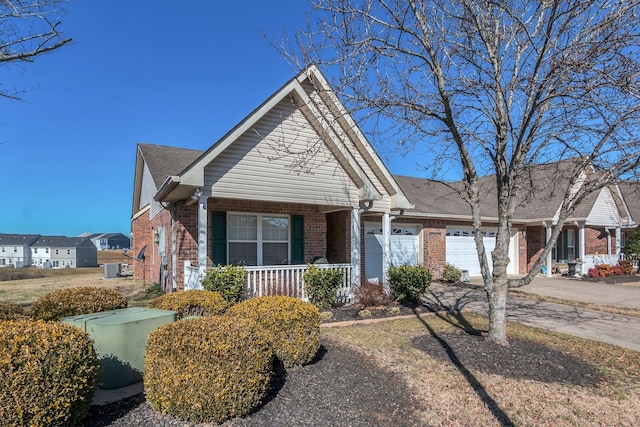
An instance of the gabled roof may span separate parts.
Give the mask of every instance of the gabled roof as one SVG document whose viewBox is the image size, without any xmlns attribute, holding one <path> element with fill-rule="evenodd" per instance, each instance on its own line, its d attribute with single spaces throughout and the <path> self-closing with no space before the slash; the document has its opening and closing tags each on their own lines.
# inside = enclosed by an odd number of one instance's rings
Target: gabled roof
<svg viewBox="0 0 640 427">
<path fill-rule="evenodd" d="M 190 149 L 173 147 L 151 144 L 140 143 L 137 145 L 134 183 L 133 202 L 132 213 L 135 214 L 140 206 L 140 199 L 143 191 L 142 186 L 145 166 L 147 167 L 153 181 L 154 191 L 161 187 L 163 182 L 169 177 L 177 175 L 186 168 L 201 155 L 204 151 Z"/>
<path fill-rule="evenodd" d="M 360 191 L 360 201 L 381 199 L 380 189 L 375 186 L 356 158 L 356 154 L 343 147 L 341 139 L 335 133 L 334 126 L 340 126 L 380 182 L 390 197 L 392 208 L 411 208 L 410 204 L 400 188 L 364 136 L 359 130 L 331 89 L 317 67 L 311 65 L 289 81 L 218 141 L 189 164 L 183 170 L 176 173 L 167 173 L 173 165 L 178 170 L 177 164 L 158 164 L 158 169 L 150 170 L 157 185 L 161 178 L 162 182 L 154 198 L 157 201 L 171 202 L 184 199 L 193 194 L 195 190 L 203 187 L 205 183 L 204 170 L 210 164 L 240 137 L 248 131 L 280 102 L 288 98 L 293 99 L 303 112 L 341 166 Z M 320 94 L 318 99 L 310 100 L 310 95 L 305 89 L 305 85 L 312 85 Z M 173 157 L 175 162 L 181 151 L 161 153 L 162 157 Z"/>
</svg>

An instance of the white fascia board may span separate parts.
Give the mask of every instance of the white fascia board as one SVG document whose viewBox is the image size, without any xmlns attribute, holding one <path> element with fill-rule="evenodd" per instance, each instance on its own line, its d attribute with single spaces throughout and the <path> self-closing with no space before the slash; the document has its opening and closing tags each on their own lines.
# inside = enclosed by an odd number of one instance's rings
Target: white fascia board
<svg viewBox="0 0 640 427">
<path fill-rule="evenodd" d="M 320 91 L 320 95 L 325 101 L 331 111 L 338 111 L 334 114 L 347 135 L 355 134 L 354 143 L 364 157 L 371 164 L 373 171 L 378 170 L 396 193 L 392 195 L 392 208 L 405 209 L 409 209 L 414 207 L 403 192 L 376 152 L 368 141 L 335 93 L 331 90 L 328 82 L 318 68 L 314 64 L 305 70 L 305 77 L 301 76 L 297 80 L 302 81 L 312 75 L 322 87 Z M 327 96 L 330 100 L 326 100 Z"/>
<path fill-rule="evenodd" d="M 173 175 L 167 177 L 159 189 L 154 196 L 154 200 L 162 203 L 163 199 L 181 183 L 180 177 Z"/>
</svg>

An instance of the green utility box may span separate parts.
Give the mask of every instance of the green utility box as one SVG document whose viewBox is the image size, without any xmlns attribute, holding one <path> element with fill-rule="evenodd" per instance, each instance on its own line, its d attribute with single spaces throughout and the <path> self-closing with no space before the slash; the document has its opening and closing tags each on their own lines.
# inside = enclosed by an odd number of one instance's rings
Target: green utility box
<svg viewBox="0 0 640 427">
<path fill-rule="evenodd" d="M 99 387 L 103 389 L 117 389 L 141 381 L 144 370 L 144 355 L 148 334 L 163 324 L 175 322 L 177 313 L 173 311 L 136 307 L 128 308 L 63 318 L 61 321 L 78 327 L 89 334 L 94 341 L 94 347 L 98 355 L 102 369 L 99 379 Z"/>
</svg>

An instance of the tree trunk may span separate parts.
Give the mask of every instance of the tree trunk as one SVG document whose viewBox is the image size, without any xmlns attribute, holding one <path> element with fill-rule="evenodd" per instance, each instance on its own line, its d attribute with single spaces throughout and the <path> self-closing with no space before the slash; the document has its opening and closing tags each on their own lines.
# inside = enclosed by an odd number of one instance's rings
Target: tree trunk
<svg viewBox="0 0 640 427">
<path fill-rule="evenodd" d="M 489 307 L 489 332 L 488 339 L 493 342 L 504 346 L 508 346 L 507 334 L 506 311 L 506 305 L 508 288 L 507 284 L 506 275 L 499 279 L 494 278 L 493 285 L 487 292 Z"/>
</svg>

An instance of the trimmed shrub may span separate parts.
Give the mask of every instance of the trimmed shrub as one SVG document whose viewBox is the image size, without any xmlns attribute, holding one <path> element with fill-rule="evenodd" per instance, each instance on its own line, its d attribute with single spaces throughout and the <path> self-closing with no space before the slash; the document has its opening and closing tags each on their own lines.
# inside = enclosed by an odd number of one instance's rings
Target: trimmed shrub
<svg viewBox="0 0 640 427">
<path fill-rule="evenodd" d="M 389 269 L 390 298 L 403 304 L 408 303 L 419 303 L 421 297 L 426 291 L 432 279 L 432 272 L 421 265 L 410 266 L 405 264 L 397 267 L 391 266 Z"/>
<path fill-rule="evenodd" d="M 154 409 L 186 421 L 220 423 L 233 418 L 246 415 L 259 405 L 268 392 L 273 373 L 273 356 L 270 345 L 258 331 L 256 322 L 250 319 L 227 316 L 213 316 L 193 319 L 163 325 L 149 334 L 145 355 L 145 367 L 144 380 L 146 399 Z"/>
<path fill-rule="evenodd" d="M 0 320 L 17 320 L 26 319 L 29 317 L 21 306 L 14 304 L 4 303 L 0 303 Z"/>
<path fill-rule="evenodd" d="M 449 264 L 446 264 L 442 273 L 442 281 L 448 283 L 457 283 L 460 279 L 462 274 L 460 270 L 454 266 Z"/>
<path fill-rule="evenodd" d="M 623 260 L 619 261 L 618 265 L 622 270 L 623 274 L 633 274 L 633 270 L 634 270 L 632 261 L 627 260 Z"/>
<path fill-rule="evenodd" d="M 314 304 L 322 308 L 330 308 L 336 303 L 337 295 L 337 290 L 342 286 L 344 275 L 340 269 L 324 268 L 320 268 L 313 264 L 309 264 L 308 269 L 303 276 L 306 290 L 309 300 Z"/>
<path fill-rule="evenodd" d="M 75 288 L 63 289 L 46 294 L 37 300 L 31 307 L 31 316 L 37 320 L 58 320 L 63 317 L 86 314 L 124 308 L 127 308 L 127 299 L 122 293 L 113 289 L 93 287 L 79 287 Z"/>
<path fill-rule="evenodd" d="M 271 345 L 276 356 L 286 368 L 307 364 L 315 357 L 320 345 L 320 326 L 321 320 L 318 308 L 312 304 L 295 298 L 284 296 L 267 296 L 263 297 L 250 299 L 229 308 L 228 315 L 250 318 L 257 322 L 261 332 L 265 334 L 265 338 Z"/>
<path fill-rule="evenodd" d="M 385 292 L 382 284 L 371 283 L 365 280 L 355 289 L 355 299 L 356 303 L 364 307 L 372 307 L 384 305 L 389 301 L 388 295 Z"/>
<path fill-rule="evenodd" d="M 612 270 L 612 275 L 616 276 L 619 275 L 624 275 L 622 267 L 618 266 L 620 265 L 615 265 L 614 267 L 613 265 L 611 272 Z"/>
<path fill-rule="evenodd" d="M 89 335 L 83 332 L 79 328 L 58 322 L 50 322 L 22 320 L 16 321 L 0 322 L 0 414 L 2 425 L 33 426 L 70 426 L 78 423 L 88 412 L 97 384 L 100 367 Z"/>
<path fill-rule="evenodd" d="M 205 277 L 202 281 L 202 285 L 205 290 L 212 291 L 220 293 L 225 300 L 231 305 L 242 301 L 246 298 L 245 291 L 247 280 L 247 273 L 243 267 L 230 265 L 224 266 L 219 265 L 215 267 L 207 269 Z"/>
<path fill-rule="evenodd" d="M 180 291 L 166 294 L 154 299 L 151 305 L 153 308 L 176 311 L 178 320 L 188 316 L 210 316 L 223 314 L 229 306 L 220 293 L 206 290 L 188 290 L 186 291 Z"/>
</svg>

